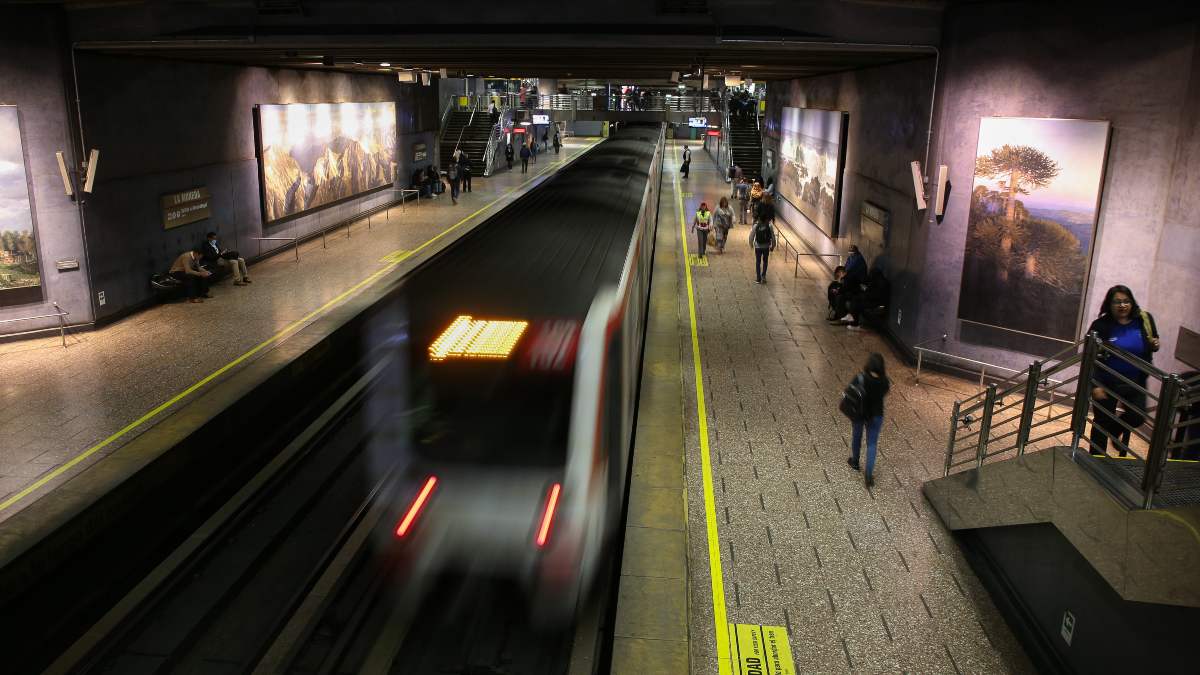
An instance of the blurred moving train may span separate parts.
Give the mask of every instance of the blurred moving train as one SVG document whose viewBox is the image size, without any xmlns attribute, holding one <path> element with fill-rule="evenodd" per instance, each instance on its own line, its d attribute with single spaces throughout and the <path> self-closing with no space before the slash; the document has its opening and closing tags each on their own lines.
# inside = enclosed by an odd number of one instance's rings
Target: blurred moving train
<svg viewBox="0 0 1200 675">
<path fill-rule="evenodd" d="M 637 395 L 660 189 L 665 128 L 656 125 L 623 128 L 619 137 L 607 139 L 492 218 L 420 271 L 405 288 L 409 319 L 410 423 L 414 458 L 408 470 L 407 506 L 394 530 L 417 584 L 447 572 L 514 579 L 527 589 L 533 616 L 547 622 L 571 617 L 603 567 L 612 537 L 620 530 Z"/>
</svg>

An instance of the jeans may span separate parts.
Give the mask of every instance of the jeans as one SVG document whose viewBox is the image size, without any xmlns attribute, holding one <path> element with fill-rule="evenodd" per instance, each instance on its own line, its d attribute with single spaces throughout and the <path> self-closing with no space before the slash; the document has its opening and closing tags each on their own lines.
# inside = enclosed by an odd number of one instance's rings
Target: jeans
<svg viewBox="0 0 1200 675">
<path fill-rule="evenodd" d="M 172 272 L 171 276 L 183 283 L 189 298 L 203 297 L 208 295 L 208 278 L 182 272 Z"/>
<path fill-rule="evenodd" d="M 471 192 L 471 174 L 463 172 L 461 180 L 462 180 L 462 188 L 463 192 Z"/>
<path fill-rule="evenodd" d="M 460 181 L 456 178 L 450 180 L 451 186 L 451 194 L 452 200 L 456 201 L 459 195 L 460 187 Z"/>
<path fill-rule="evenodd" d="M 1103 400 L 1092 399 L 1093 415 L 1093 424 L 1090 436 L 1090 451 L 1094 454 L 1104 454 L 1110 437 L 1122 440 L 1117 444 L 1120 457 L 1126 456 L 1131 433 L 1120 423 L 1118 419 L 1135 430 L 1145 422 L 1144 416 L 1139 411 L 1131 410 L 1123 403 L 1119 403 L 1123 410 L 1120 414 L 1115 413 L 1119 402 L 1110 394 Z M 1145 394 L 1125 382 L 1119 381 L 1115 384 L 1105 383 L 1108 389 L 1140 410 L 1146 410 L 1147 398 Z"/>
<path fill-rule="evenodd" d="M 765 280 L 767 273 L 767 269 L 770 251 L 770 248 L 755 248 L 756 281 L 761 281 Z"/>
<path fill-rule="evenodd" d="M 240 257 L 231 260 L 223 258 L 218 258 L 218 267 L 230 267 L 235 282 L 242 282 L 244 278 L 248 278 L 248 270 L 244 259 Z"/>
<path fill-rule="evenodd" d="M 705 257 L 706 253 L 707 239 L 709 231 L 707 230 L 702 230 L 697 228 L 695 231 L 697 236 L 697 255 L 700 257 Z"/>
<path fill-rule="evenodd" d="M 872 477 L 876 454 L 878 441 L 883 421 L 882 415 L 862 420 L 852 420 L 852 430 L 851 459 L 857 466 L 860 457 L 862 433 L 865 427 L 867 439 L 867 450 L 866 465 L 864 469 L 864 476 L 869 479 Z"/>
</svg>

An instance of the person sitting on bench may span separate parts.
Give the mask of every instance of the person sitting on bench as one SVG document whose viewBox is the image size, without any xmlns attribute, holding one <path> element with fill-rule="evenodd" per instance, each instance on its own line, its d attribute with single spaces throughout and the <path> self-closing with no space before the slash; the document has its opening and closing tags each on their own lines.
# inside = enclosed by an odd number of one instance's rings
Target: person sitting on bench
<svg viewBox="0 0 1200 675">
<path fill-rule="evenodd" d="M 235 280 L 234 285 L 243 286 L 251 282 L 248 275 L 248 269 L 244 260 L 236 251 L 220 248 L 216 232 L 207 232 L 206 241 L 202 248 L 203 265 L 211 270 L 221 267 L 229 267 Z"/>
<path fill-rule="evenodd" d="M 850 299 L 849 306 L 852 319 L 848 322 L 843 322 L 851 329 L 856 329 L 860 327 L 865 317 L 873 322 L 877 322 L 881 318 L 885 318 L 890 297 L 890 283 L 879 267 L 873 267 L 869 273 L 864 291 Z"/>
<path fill-rule="evenodd" d="M 170 269 L 170 275 L 185 285 L 190 303 L 198 303 L 203 302 L 203 298 L 211 297 L 208 292 L 208 278 L 212 274 L 199 266 L 200 256 L 196 250 L 188 250 L 177 258 Z"/>
</svg>

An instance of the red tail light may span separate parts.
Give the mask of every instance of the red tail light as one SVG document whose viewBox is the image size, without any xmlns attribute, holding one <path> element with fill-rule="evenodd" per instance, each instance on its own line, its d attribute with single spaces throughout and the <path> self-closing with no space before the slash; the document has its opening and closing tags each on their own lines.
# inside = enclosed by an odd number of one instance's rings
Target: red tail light
<svg viewBox="0 0 1200 675">
<path fill-rule="evenodd" d="M 535 542 L 539 548 L 543 547 L 547 542 L 551 526 L 555 513 L 561 489 L 561 484 L 555 483 L 550 490 Z"/>
<path fill-rule="evenodd" d="M 402 519 L 396 531 L 397 537 L 404 537 L 410 530 L 412 525 L 429 498 L 437 483 L 438 479 L 434 476 L 430 476 Z"/>
</svg>

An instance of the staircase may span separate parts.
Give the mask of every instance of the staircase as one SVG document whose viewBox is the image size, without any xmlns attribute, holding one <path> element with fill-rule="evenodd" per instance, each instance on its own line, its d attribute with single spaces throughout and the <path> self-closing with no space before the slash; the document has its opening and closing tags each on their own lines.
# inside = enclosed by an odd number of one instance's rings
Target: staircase
<svg viewBox="0 0 1200 675">
<path fill-rule="evenodd" d="M 483 160 L 491 131 L 490 116 L 487 109 L 480 108 L 475 114 L 472 122 L 472 110 L 452 110 L 449 114 L 441 134 L 440 145 L 440 170 L 446 172 L 456 147 L 466 153 L 472 161 L 473 176 L 483 175 Z"/>
<path fill-rule="evenodd" d="M 747 179 L 752 181 L 757 178 L 761 178 L 762 156 L 762 146 L 760 133 L 754 116 L 731 117 L 729 126 L 732 162 L 741 168 Z"/>
</svg>

